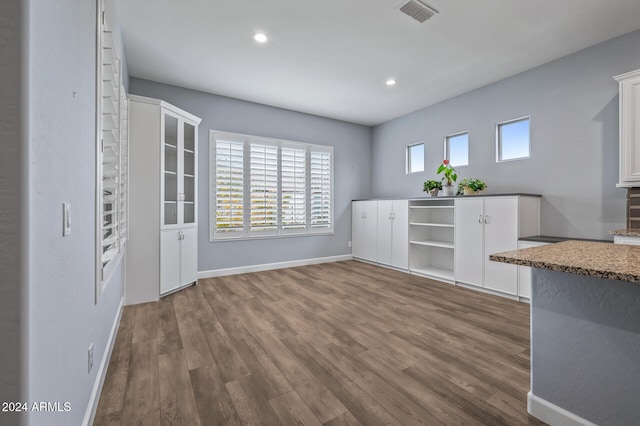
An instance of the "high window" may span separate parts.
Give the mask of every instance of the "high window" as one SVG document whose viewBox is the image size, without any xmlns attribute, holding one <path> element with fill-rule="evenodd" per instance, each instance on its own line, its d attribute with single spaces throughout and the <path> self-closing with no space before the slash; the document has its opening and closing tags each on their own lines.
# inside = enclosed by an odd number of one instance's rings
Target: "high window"
<svg viewBox="0 0 640 426">
<path fill-rule="evenodd" d="M 503 161 L 528 158 L 530 157 L 530 117 L 524 117 L 500 123 L 496 125 L 497 162 Z"/>
<path fill-rule="evenodd" d="M 407 174 L 424 171 L 424 162 L 425 158 L 424 143 L 418 143 L 411 145 L 407 146 L 406 151 L 406 172 Z"/>
<path fill-rule="evenodd" d="M 463 132 L 461 133 L 454 134 L 445 137 L 445 158 L 449 160 L 453 167 L 457 167 L 469 165 L 469 132 Z"/>
<path fill-rule="evenodd" d="M 211 194 L 211 219 L 210 240 L 223 240 L 325 233 L 333 233 L 333 147 L 221 132 L 212 130 L 210 134 Z"/>
</svg>

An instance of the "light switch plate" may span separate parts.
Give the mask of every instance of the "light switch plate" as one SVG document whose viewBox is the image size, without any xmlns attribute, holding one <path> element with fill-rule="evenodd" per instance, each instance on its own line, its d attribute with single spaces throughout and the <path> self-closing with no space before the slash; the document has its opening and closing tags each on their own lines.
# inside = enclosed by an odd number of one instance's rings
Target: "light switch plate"
<svg viewBox="0 0 640 426">
<path fill-rule="evenodd" d="M 71 205 L 68 203 L 63 203 L 63 237 L 69 236 L 71 234 L 70 213 Z"/>
</svg>

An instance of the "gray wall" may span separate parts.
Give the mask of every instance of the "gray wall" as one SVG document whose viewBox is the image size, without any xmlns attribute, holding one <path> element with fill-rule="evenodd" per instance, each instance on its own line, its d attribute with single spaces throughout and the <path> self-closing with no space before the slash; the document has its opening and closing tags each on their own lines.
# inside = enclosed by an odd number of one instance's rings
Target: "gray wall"
<svg viewBox="0 0 640 426">
<path fill-rule="evenodd" d="M 23 75 L 28 68 L 22 61 L 26 50 L 22 43 L 26 41 L 23 35 L 28 31 L 24 17 L 27 3 L 20 0 L 5 0 L 0 3 L 0 84 L 0 139 L 2 147 L 0 157 L 0 234 L 2 238 L 0 245 L 0 359 L 0 402 L 21 400 L 25 397 L 21 388 L 21 370 L 24 366 L 21 333 L 21 305 L 25 298 L 20 294 L 26 281 L 21 254 L 23 246 L 23 219 L 28 214 L 25 204 L 26 194 L 23 190 L 21 176 L 27 168 L 25 144 L 26 136 L 23 129 L 26 119 L 23 109 L 25 105 L 22 101 Z M 19 415 L 0 412 L 0 425 L 19 424 Z"/>
<path fill-rule="evenodd" d="M 592 422 L 599 425 L 636 425 L 640 416 L 637 397 L 640 392 L 640 312 L 640 284 L 631 283 L 539 269 L 533 269 L 532 306 L 531 381 L 534 395 Z"/>
<path fill-rule="evenodd" d="M 122 264 L 117 270 L 98 303 L 94 303 L 95 285 L 95 117 L 95 58 L 96 6 L 94 1 L 78 0 L 31 0 L 30 15 L 29 74 L 29 172 L 28 305 L 28 364 L 27 401 L 71 402 L 71 411 L 64 413 L 29 413 L 31 425 L 78 425 L 82 423 L 114 320 L 123 294 Z M 62 202 L 71 202 L 72 231 L 70 236 L 62 238 Z M 90 343 L 94 343 L 94 365 L 92 372 L 87 372 L 87 351 Z"/>
<path fill-rule="evenodd" d="M 374 197 L 422 197 L 422 181 L 435 177 L 435 172 L 443 157 L 443 139 L 445 135 L 463 131 L 470 131 L 470 166 L 458 168 L 461 177 L 475 177 L 487 181 L 490 193 L 509 192 L 526 192 L 542 194 L 541 213 L 541 232 L 550 235 L 607 239 L 609 230 L 625 227 L 625 190 L 614 188 L 618 178 L 618 87 L 612 76 L 640 68 L 640 31 L 636 31 L 493 84 L 385 123 L 373 129 L 373 166 L 372 189 Z M 499 163 L 495 163 L 495 123 L 527 115 L 531 115 L 531 159 Z M 424 140 L 426 154 L 425 173 L 405 175 L 405 146 Z"/>
<path fill-rule="evenodd" d="M 371 165 L 371 131 L 368 127 L 196 91 L 135 78 L 130 78 L 131 93 L 165 100 L 203 119 L 199 128 L 199 188 L 198 193 L 199 237 L 198 270 L 202 271 L 286 261 L 350 254 L 348 242 L 351 238 L 351 214 L 350 201 L 355 198 L 366 198 L 370 196 Z M 316 144 L 334 146 L 335 200 L 335 234 L 328 236 L 310 236 L 231 242 L 209 242 L 209 129 L 228 131 Z"/>
</svg>

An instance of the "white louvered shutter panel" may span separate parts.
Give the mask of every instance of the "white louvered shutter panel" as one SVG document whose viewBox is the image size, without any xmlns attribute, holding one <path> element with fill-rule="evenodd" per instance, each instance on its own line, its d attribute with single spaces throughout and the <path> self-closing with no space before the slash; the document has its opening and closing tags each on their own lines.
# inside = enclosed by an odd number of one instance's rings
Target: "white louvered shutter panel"
<svg viewBox="0 0 640 426">
<path fill-rule="evenodd" d="M 306 207 L 307 203 L 306 178 L 306 149 L 299 148 L 281 147 L 281 228 L 284 230 L 306 229 L 307 221 Z"/>
<path fill-rule="evenodd" d="M 331 190 L 332 192 L 331 177 L 331 152 L 327 151 L 317 151 L 311 150 L 310 155 L 310 203 L 310 220 L 311 228 L 330 228 L 332 225 Z"/>
<path fill-rule="evenodd" d="M 243 149 L 243 142 L 220 140 L 216 140 L 216 163 L 215 168 L 216 198 L 216 223 L 215 227 L 216 233 L 241 232 L 244 230 L 244 204 L 243 200 L 244 190 L 243 167 L 244 156 Z"/>
<path fill-rule="evenodd" d="M 119 227 L 120 169 L 119 165 L 120 159 L 120 129 L 119 109 L 120 87 L 119 62 L 114 53 L 113 46 L 113 40 L 111 32 L 107 29 L 103 33 L 102 64 L 102 127 L 102 238 L 101 257 L 103 269 L 103 279 L 106 278 L 104 272 L 108 265 L 119 254 Z"/>
<path fill-rule="evenodd" d="M 254 232 L 277 231 L 278 227 L 278 150 L 277 146 L 260 143 L 250 143 L 250 230 Z"/>
<path fill-rule="evenodd" d="M 128 101 L 126 93 L 123 86 L 121 84 L 120 93 L 120 182 L 119 217 L 120 247 L 123 247 L 127 240 L 128 236 L 128 191 L 129 187 L 128 176 L 129 153 L 128 122 Z"/>
</svg>

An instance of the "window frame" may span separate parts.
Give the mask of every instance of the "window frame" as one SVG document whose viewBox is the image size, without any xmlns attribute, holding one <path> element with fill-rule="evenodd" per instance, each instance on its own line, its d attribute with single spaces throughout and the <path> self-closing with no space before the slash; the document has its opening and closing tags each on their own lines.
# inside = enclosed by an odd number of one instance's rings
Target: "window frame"
<svg viewBox="0 0 640 426">
<path fill-rule="evenodd" d="M 450 142 L 449 144 L 450 139 L 466 134 L 467 136 L 467 163 L 462 165 L 450 163 L 455 168 L 469 166 L 470 162 L 470 152 L 469 148 L 470 142 L 470 133 L 467 129 L 467 131 L 463 131 L 447 135 L 444 138 L 444 158 L 451 162 L 450 153 Z"/>
<path fill-rule="evenodd" d="M 425 171 L 425 160 L 426 152 L 425 141 L 420 141 L 422 142 L 417 142 L 406 146 L 405 155 L 405 174 L 411 174 L 420 173 Z M 411 148 L 422 145 L 423 149 L 422 164 L 422 170 L 418 170 L 414 171 L 411 168 L 411 160 L 412 162 Z"/>
<path fill-rule="evenodd" d="M 496 137 L 496 162 L 500 163 L 512 161 L 526 160 L 531 158 L 531 117 L 532 116 L 528 115 L 496 123 L 495 131 Z M 502 126 L 519 122 L 528 120 L 528 132 L 527 136 L 528 150 L 528 155 L 521 157 L 505 159 L 502 158 L 502 149 L 501 130 Z"/>
<path fill-rule="evenodd" d="M 313 144 L 242 134 L 211 129 L 209 133 L 209 242 L 237 241 L 272 238 L 319 235 L 334 235 L 335 223 L 334 146 Z M 243 226 L 241 231 L 227 233 L 218 231 L 216 225 L 217 214 L 216 209 L 217 198 L 216 189 L 217 143 L 219 139 L 243 143 Z M 274 231 L 251 231 L 251 217 L 250 190 L 251 184 L 250 153 L 251 143 L 277 146 L 277 225 Z M 293 149 L 305 149 L 305 224 L 303 228 L 293 229 L 283 229 L 282 212 L 282 148 Z M 312 227 L 311 222 L 311 152 L 327 152 L 330 156 L 330 227 Z"/>
</svg>

